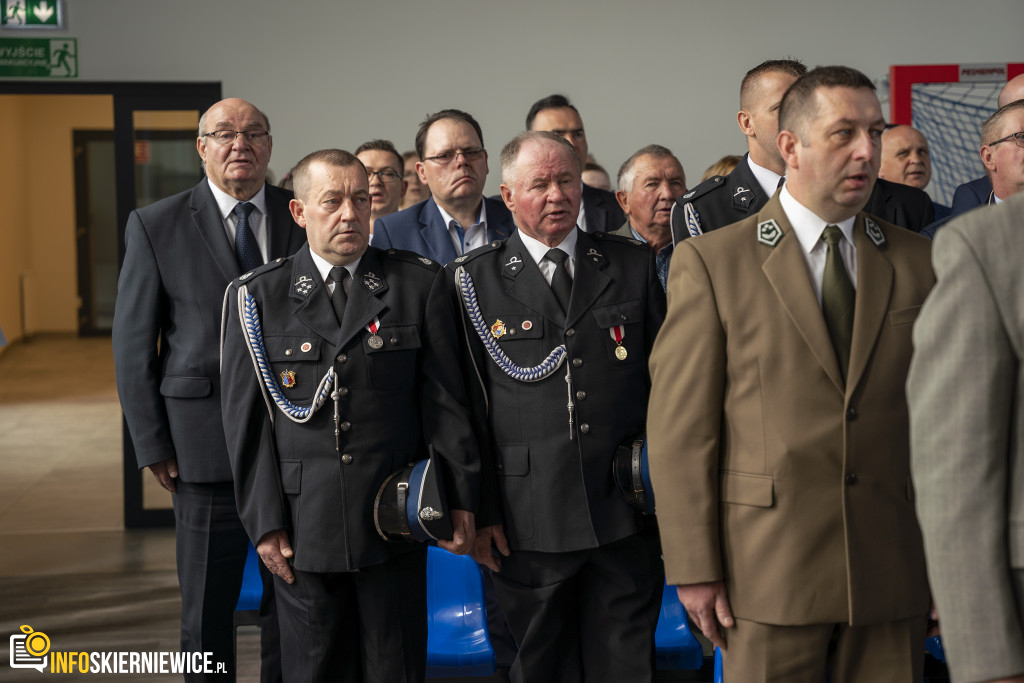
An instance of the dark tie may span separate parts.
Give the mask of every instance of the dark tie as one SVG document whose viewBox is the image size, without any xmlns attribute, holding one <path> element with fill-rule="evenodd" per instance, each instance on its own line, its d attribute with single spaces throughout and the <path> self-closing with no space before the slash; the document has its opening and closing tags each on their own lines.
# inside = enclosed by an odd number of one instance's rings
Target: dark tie
<svg viewBox="0 0 1024 683">
<path fill-rule="evenodd" d="M 552 276 L 551 287 L 560 306 L 561 306 L 563 313 L 567 313 L 571 296 L 572 284 L 572 280 L 565 265 L 568 254 L 560 249 L 555 248 L 548 250 L 545 256 L 546 259 L 554 263 L 556 267 Z"/>
<path fill-rule="evenodd" d="M 237 219 L 235 235 L 235 251 L 238 264 L 244 273 L 251 271 L 264 263 L 256 238 L 249 224 L 249 216 L 256 207 L 250 202 L 239 202 L 233 211 Z"/>
<path fill-rule="evenodd" d="M 344 310 L 347 302 L 347 296 L 344 286 L 344 280 L 349 277 L 349 272 L 345 267 L 337 266 L 331 268 L 329 278 L 335 285 L 331 300 L 339 324 L 342 322 Z"/>
<path fill-rule="evenodd" d="M 823 313 L 844 381 L 847 376 L 853 328 L 855 303 L 855 291 L 847 272 L 839 246 L 843 236 L 841 229 L 835 225 L 827 225 L 821 235 L 828 247 L 822 285 L 822 305 Z"/>
</svg>

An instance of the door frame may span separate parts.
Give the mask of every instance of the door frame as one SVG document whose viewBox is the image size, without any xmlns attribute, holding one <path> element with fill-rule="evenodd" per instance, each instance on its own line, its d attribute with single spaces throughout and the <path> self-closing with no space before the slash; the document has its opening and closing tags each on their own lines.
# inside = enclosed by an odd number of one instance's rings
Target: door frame
<svg viewBox="0 0 1024 683">
<path fill-rule="evenodd" d="M 197 110 L 202 113 L 222 98 L 222 86 L 220 82 L 167 82 L 100 81 L 86 82 L 0 80 L 0 95 L 112 95 L 114 108 L 114 136 L 115 186 L 117 206 L 119 266 L 123 263 L 125 250 L 124 231 L 129 215 L 136 207 L 134 136 L 133 113 L 137 110 Z M 139 470 L 133 446 L 127 426 L 122 416 L 123 434 L 123 480 L 125 529 L 174 526 L 173 509 L 147 509 L 143 507 L 143 476 L 150 476 Z"/>
</svg>

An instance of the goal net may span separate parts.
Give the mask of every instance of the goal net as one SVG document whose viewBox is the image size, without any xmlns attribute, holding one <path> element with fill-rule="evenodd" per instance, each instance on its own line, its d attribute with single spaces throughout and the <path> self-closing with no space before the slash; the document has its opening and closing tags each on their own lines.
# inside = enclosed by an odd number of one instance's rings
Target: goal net
<svg viewBox="0 0 1024 683">
<path fill-rule="evenodd" d="M 881 98 L 888 94 L 891 123 L 912 125 L 923 133 L 929 142 L 932 162 L 932 180 L 927 190 L 935 202 L 949 205 L 957 186 L 984 175 L 984 168 L 979 158 L 981 124 L 997 109 L 998 94 L 1006 81 L 1024 71 L 1024 64 L 966 64 L 962 65 L 902 65 L 890 67 L 889 75 L 878 89 Z"/>
</svg>

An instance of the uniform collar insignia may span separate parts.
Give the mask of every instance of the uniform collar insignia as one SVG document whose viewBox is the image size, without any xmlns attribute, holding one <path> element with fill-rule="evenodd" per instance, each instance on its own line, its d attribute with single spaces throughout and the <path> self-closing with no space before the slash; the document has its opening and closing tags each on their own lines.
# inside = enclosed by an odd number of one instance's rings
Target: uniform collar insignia
<svg viewBox="0 0 1024 683">
<path fill-rule="evenodd" d="M 607 259 L 598 251 L 595 248 L 591 247 L 587 249 L 585 257 L 593 262 L 599 266 L 603 266 Z"/>
<path fill-rule="evenodd" d="M 374 293 L 381 289 L 384 285 L 383 280 L 375 274 L 371 272 L 367 272 L 362 277 L 362 285 L 372 293 Z"/>
<path fill-rule="evenodd" d="M 783 234 L 777 223 L 772 219 L 764 221 L 757 224 L 757 238 L 758 242 L 770 247 L 773 247 L 777 245 Z"/>
<path fill-rule="evenodd" d="M 872 219 L 865 217 L 864 222 L 865 232 L 868 237 L 876 247 L 883 247 L 886 243 L 886 238 L 878 225 Z"/>
<path fill-rule="evenodd" d="M 521 254 L 517 253 L 516 254 L 509 256 L 503 266 L 503 274 L 509 278 L 514 278 L 522 271 L 523 265 Z"/>
<path fill-rule="evenodd" d="M 299 276 L 292 285 L 292 294 L 301 298 L 305 298 L 316 288 L 317 284 L 310 274 L 306 273 Z"/>
</svg>

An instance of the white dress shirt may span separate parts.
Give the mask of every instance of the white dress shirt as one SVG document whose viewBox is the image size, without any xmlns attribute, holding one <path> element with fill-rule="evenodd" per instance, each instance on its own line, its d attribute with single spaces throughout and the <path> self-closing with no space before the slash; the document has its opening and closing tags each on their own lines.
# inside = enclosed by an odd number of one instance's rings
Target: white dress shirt
<svg viewBox="0 0 1024 683">
<path fill-rule="evenodd" d="M 250 228 L 254 234 L 264 263 L 269 260 L 269 255 L 266 222 L 266 213 L 265 186 L 262 186 L 258 192 L 247 201 L 255 206 L 255 210 L 250 213 L 248 221 Z M 217 203 L 227 237 L 233 251 L 235 247 L 235 234 L 237 226 L 237 217 L 234 213 L 234 209 L 241 201 L 224 192 L 207 178 L 208 184 Z"/>
<path fill-rule="evenodd" d="M 553 275 L 557 264 L 545 258 L 548 250 L 552 248 L 520 231 L 519 235 L 531 257 L 538 266 L 549 287 L 551 284 Z M 566 261 L 566 267 L 571 277 L 575 277 L 575 251 L 577 239 L 577 230 L 573 228 L 556 248 L 565 252 L 569 257 Z"/>
<path fill-rule="evenodd" d="M 822 238 L 822 233 L 827 225 L 834 224 L 840 228 L 844 238 L 838 245 L 851 283 L 856 291 L 857 284 L 856 252 L 853 240 L 853 229 L 856 216 L 837 223 L 830 223 L 822 219 L 798 202 L 788 190 L 788 185 L 784 185 L 780 195 L 781 204 L 800 244 L 816 296 L 820 306 L 822 299 L 822 285 L 828 246 Z"/>
</svg>

